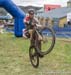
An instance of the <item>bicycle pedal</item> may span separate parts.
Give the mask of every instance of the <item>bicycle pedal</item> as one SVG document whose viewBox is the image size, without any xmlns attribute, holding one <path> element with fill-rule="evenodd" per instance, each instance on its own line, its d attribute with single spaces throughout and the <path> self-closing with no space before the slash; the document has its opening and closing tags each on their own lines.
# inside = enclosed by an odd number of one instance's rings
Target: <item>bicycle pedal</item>
<svg viewBox="0 0 71 75">
<path fill-rule="evenodd" d="M 45 55 L 38 54 L 40 58 L 43 58 L 44 56 Z"/>
</svg>

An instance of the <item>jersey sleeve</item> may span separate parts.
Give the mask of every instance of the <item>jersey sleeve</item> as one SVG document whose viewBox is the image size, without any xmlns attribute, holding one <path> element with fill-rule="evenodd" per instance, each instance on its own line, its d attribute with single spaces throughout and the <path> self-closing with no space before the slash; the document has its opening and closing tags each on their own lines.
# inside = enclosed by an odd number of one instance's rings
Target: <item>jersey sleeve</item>
<svg viewBox="0 0 71 75">
<path fill-rule="evenodd" d="M 29 17 L 25 17 L 24 22 L 26 22 L 24 23 L 29 22 Z"/>
</svg>

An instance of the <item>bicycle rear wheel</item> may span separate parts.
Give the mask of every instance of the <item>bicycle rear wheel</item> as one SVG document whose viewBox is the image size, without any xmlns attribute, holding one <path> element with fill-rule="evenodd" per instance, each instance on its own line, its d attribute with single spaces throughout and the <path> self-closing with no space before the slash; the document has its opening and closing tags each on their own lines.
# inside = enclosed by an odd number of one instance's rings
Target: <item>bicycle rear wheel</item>
<svg viewBox="0 0 71 75">
<path fill-rule="evenodd" d="M 41 32 L 42 40 L 40 44 L 39 42 L 39 47 L 40 47 L 38 51 L 41 55 L 45 55 L 49 53 L 53 50 L 55 43 L 55 34 L 53 30 L 53 29 L 50 28 L 50 27 L 46 27 L 42 29 Z"/>
<path fill-rule="evenodd" d="M 34 68 L 38 68 L 39 64 L 39 58 L 36 48 L 33 46 L 32 45 L 29 49 L 29 55 L 31 63 Z"/>
</svg>

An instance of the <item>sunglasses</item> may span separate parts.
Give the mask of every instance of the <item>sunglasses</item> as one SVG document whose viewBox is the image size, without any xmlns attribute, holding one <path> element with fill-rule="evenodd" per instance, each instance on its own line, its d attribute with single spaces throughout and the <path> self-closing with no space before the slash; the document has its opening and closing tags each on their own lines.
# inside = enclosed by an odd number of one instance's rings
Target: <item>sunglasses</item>
<svg viewBox="0 0 71 75">
<path fill-rule="evenodd" d="M 35 14 L 31 12 L 31 13 L 28 14 L 33 15 Z"/>
</svg>

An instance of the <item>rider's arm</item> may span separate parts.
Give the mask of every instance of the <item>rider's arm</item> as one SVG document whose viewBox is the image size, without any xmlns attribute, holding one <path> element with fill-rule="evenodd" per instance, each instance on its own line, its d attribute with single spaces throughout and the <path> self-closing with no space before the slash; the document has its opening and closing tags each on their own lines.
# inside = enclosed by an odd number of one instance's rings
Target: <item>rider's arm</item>
<svg viewBox="0 0 71 75">
<path fill-rule="evenodd" d="M 40 24 L 37 18 L 34 18 L 36 24 Z"/>
<path fill-rule="evenodd" d="M 37 27 L 39 28 L 43 27 L 42 26 L 37 18 L 35 18 L 36 24 Z"/>
<path fill-rule="evenodd" d="M 25 26 L 29 25 L 29 20 L 27 16 L 24 20 Z"/>
<path fill-rule="evenodd" d="M 39 24 L 39 23 L 38 19 L 34 17 L 32 21 L 32 26 L 34 26 L 38 24 Z"/>
</svg>

